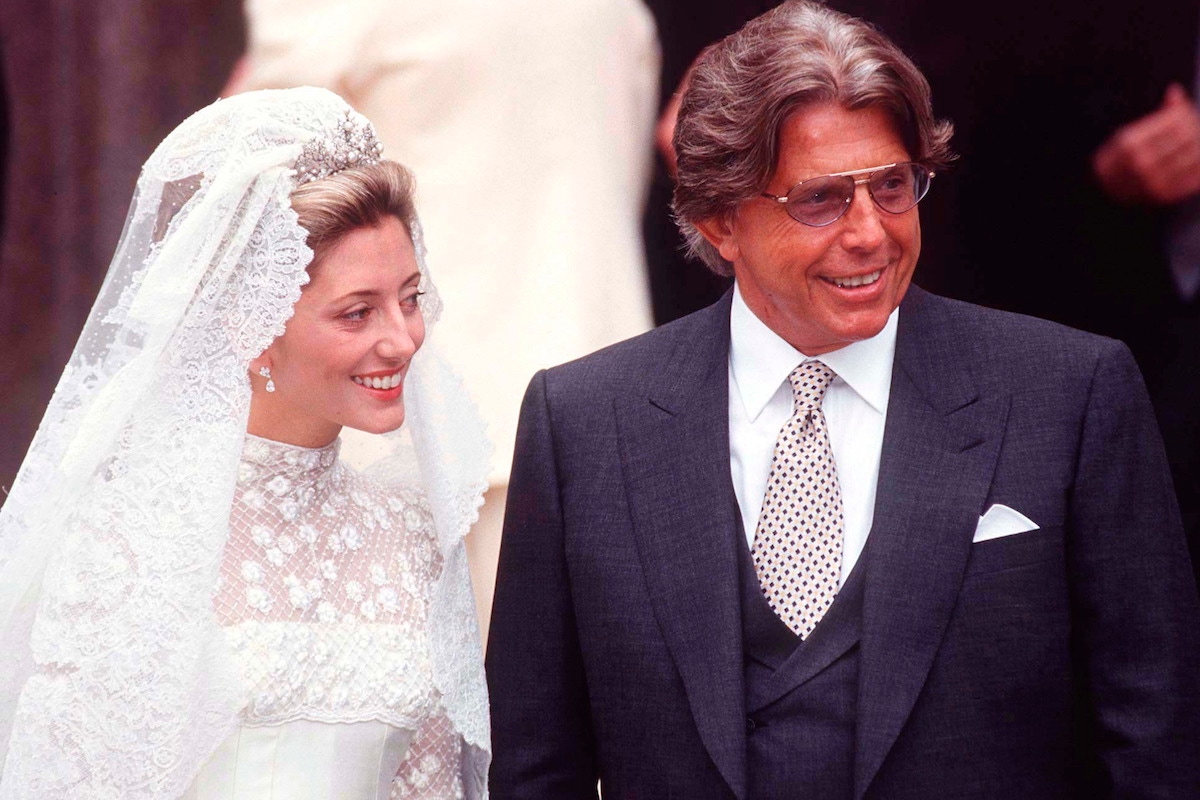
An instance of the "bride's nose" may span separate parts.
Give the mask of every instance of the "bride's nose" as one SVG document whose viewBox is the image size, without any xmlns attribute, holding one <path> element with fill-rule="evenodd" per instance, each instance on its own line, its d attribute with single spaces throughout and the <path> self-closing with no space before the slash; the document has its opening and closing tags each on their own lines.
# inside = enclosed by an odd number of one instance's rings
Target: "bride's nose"
<svg viewBox="0 0 1200 800">
<path fill-rule="evenodd" d="M 423 341 L 424 326 L 419 311 L 406 314 L 403 309 L 397 308 L 387 314 L 375 348 L 381 357 L 392 359 L 407 360 L 412 357 Z"/>
</svg>

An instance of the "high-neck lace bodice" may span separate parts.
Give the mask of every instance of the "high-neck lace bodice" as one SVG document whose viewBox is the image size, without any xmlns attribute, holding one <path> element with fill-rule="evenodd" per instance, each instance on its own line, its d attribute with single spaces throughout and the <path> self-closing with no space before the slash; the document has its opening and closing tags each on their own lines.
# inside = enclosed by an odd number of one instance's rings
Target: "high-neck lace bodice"
<svg viewBox="0 0 1200 800">
<path fill-rule="evenodd" d="M 436 741 L 418 735 L 412 749 L 423 752 L 414 781 L 427 783 L 436 774 L 453 775 L 457 766 L 457 738 L 441 735 L 448 730 L 432 679 L 427 625 L 431 586 L 442 568 L 430 511 L 420 491 L 390 487 L 386 491 L 339 461 L 339 441 L 315 450 L 248 436 L 240 465 L 215 609 L 249 691 L 243 718 L 246 725 L 277 725 L 300 720 L 334 723 L 380 721 L 401 729 L 428 732 Z M 456 794 L 439 792 L 421 796 L 442 797 Z"/>
</svg>

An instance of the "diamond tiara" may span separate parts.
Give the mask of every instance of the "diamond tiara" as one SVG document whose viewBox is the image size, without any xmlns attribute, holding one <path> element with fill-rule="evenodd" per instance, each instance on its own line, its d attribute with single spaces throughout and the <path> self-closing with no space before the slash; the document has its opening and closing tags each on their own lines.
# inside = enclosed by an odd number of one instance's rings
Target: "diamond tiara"
<svg viewBox="0 0 1200 800">
<path fill-rule="evenodd" d="M 370 122 L 354 111 L 346 109 L 340 122 L 325 133 L 305 143 L 295 165 L 297 185 L 326 178 L 338 172 L 352 167 L 379 163 L 383 149 Z"/>
</svg>

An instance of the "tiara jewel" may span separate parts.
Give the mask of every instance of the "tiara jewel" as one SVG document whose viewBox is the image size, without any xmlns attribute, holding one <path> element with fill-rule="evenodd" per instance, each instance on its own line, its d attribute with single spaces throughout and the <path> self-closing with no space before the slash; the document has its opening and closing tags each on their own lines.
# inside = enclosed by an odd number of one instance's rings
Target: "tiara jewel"
<svg viewBox="0 0 1200 800">
<path fill-rule="evenodd" d="M 354 111 L 347 109 L 342 116 L 341 120 L 323 134 L 305 143 L 295 165 L 297 185 L 325 178 L 350 167 L 379 163 L 383 149 L 370 122 Z"/>
</svg>

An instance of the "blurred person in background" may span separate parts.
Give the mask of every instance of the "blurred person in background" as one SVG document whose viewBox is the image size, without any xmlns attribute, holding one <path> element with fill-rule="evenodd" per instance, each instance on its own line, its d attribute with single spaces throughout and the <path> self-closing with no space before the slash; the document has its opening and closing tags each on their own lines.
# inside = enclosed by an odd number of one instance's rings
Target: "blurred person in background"
<svg viewBox="0 0 1200 800">
<path fill-rule="evenodd" d="M 671 140 L 686 73 L 703 48 L 733 32 L 747 21 L 774 6 L 777 0 L 646 0 L 655 15 L 662 51 L 662 69 L 660 77 L 660 117 L 656 129 L 656 160 L 643 226 L 655 321 L 663 324 L 715 302 L 728 288 L 729 281 L 697 265 L 686 253 L 684 241 L 670 211 L 671 196 L 674 188 L 675 164 Z"/>
</svg>

